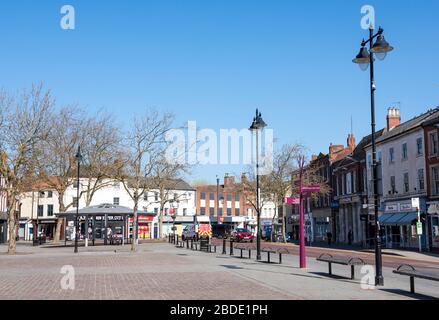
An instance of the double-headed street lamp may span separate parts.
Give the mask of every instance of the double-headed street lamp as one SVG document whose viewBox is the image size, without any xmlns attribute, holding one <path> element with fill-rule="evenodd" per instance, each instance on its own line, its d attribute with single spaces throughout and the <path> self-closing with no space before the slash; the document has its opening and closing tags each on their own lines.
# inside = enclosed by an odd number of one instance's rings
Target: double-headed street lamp
<svg viewBox="0 0 439 320">
<path fill-rule="evenodd" d="M 80 164 L 83 158 L 80 151 L 80 146 L 78 146 L 78 150 L 76 156 L 75 154 L 75 158 L 77 162 L 77 197 L 76 208 L 75 229 L 75 233 L 76 231 L 75 238 L 75 242 L 74 253 L 78 253 L 78 239 L 80 235 L 79 226 L 79 210 L 80 182 Z"/>
<path fill-rule="evenodd" d="M 256 195 L 257 225 L 257 260 L 261 260 L 261 238 L 260 217 L 260 200 L 259 177 L 259 138 L 258 134 L 260 129 L 261 130 L 268 125 L 263 121 L 261 113 L 256 108 L 256 115 L 253 120 L 252 125 L 248 129 L 256 134 Z"/>
<path fill-rule="evenodd" d="M 392 51 L 393 49 L 385 39 L 383 34 L 384 30 L 380 27 L 377 33 L 375 35 L 373 27 L 372 25 L 369 30 L 369 40 L 363 40 L 361 46 L 360 52 L 353 61 L 354 63 L 358 64 L 363 71 L 366 71 L 370 64 L 370 80 L 371 102 L 371 118 L 372 136 L 371 140 L 372 146 L 372 168 L 373 192 L 374 200 L 375 226 L 375 235 L 376 239 L 375 244 L 375 256 L 376 268 L 375 285 L 380 286 L 384 285 L 384 280 L 382 272 L 382 261 L 381 244 L 379 218 L 378 210 L 379 206 L 378 197 L 378 179 L 375 134 L 375 92 L 376 88 L 374 80 L 374 56 L 376 55 L 379 60 L 384 60 L 388 52 Z M 369 42 L 369 50 L 365 47 Z M 373 42 L 376 37 L 375 44 Z"/>
</svg>

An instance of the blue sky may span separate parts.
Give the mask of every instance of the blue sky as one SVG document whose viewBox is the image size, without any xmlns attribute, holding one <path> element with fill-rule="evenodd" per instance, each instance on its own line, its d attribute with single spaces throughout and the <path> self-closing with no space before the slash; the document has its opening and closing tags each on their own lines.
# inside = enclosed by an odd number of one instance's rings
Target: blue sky
<svg viewBox="0 0 439 320">
<path fill-rule="evenodd" d="M 384 62 L 379 61 L 376 68 L 377 98 L 377 126 L 384 127 L 387 107 L 400 102 L 403 121 L 439 105 L 439 40 L 439 2 L 435 0 L 405 1 L 389 0 L 377 1 L 335 0 L 331 1 L 205 0 L 95 1 L 55 0 L 33 1 L 16 0 L 0 2 L 0 86 L 12 90 L 28 87 L 34 82 L 43 81 L 53 92 L 60 104 L 78 103 L 92 110 L 104 108 L 114 113 L 122 125 L 148 107 L 175 112 L 178 125 L 194 119 L 200 128 L 244 128 L 249 127 L 256 107 L 261 109 L 265 120 L 273 130 L 279 144 L 300 141 L 310 149 L 310 153 L 327 152 L 330 143 L 345 144 L 352 116 L 357 141 L 370 132 L 369 77 L 350 61 L 358 52 L 362 38 L 368 33 L 360 27 L 361 7 L 367 3 L 375 7 L 377 24 L 384 26 L 386 39 L 396 48 Z M 226 172 L 240 172 L 238 167 L 220 166 L 196 168 L 190 180 L 204 179 L 214 182 L 216 174 L 222 175 Z M 65 31 L 60 28 L 60 7 L 69 3 L 76 8 L 76 31 Z"/>
</svg>

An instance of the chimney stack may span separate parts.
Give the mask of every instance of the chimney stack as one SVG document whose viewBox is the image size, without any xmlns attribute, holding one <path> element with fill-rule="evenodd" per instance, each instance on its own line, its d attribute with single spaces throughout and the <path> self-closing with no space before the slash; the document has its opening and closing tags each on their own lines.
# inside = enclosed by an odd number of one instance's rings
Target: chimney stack
<svg viewBox="0 0 439 320">
<path fill-rule="evenodd" d="M 349 150 L 354 151 L 356 146 L 356 140 L 353 134 L 349 134 L 347 140 L 347 146 Z"/>
<path fill-rule="evenodd" d="M 392 107 L 388 109 L 387 120 L 387 131 L 390 131 L 401 124 L 401 118 L 400 111 L 398 108 Z"/>
<path fill-rule="evenodd" d="M 233 176 L 229 176 L 228 172 L 227 174 L 226 172 L 224 179 L 224 185 L 225 187 L 232 186 L 233 186 L 235 181 L 234 182 L 234 178 Z"/>
</svg>

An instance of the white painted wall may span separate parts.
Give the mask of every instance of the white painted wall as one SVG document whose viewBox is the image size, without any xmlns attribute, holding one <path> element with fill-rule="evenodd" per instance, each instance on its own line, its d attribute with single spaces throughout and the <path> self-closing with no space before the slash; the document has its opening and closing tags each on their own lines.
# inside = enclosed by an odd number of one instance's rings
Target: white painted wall
<svg viewBox="0 0 439 320">
<path fill-rule="evenodd" d="M 381 152 L 382 156 L 382 182 L 383 198 L 386 199 L 389 195 L 388 193 L 391 189 L 391 176 L 395 176 L 396 191 L 398 191 L 398 196 L 401 196 L 419 193 L 418 184 L 418 169 L 424 169 L 424 176 L 425 192 L 427 187 L 426 182 L 425 155 L 424 136 L 422 128 L 407 134 L 401 135 L 393 139 L 380 143 L 377 147 L 377 152 Z M 409 193 L 404 193 L 404 173 L 409 173 Z M 422 138 L 423 151 L 421 156 L 417 156 L 417 139 Z M 408 153 L 408 160 L 402 160 L 402 147 L 404 143 L 407 143 Z M 371 181 L 372 173 L 371 167 L 367 164 L 367 173 L 368 181 Z M 390 164 L 390 150 L 393 146 L 394 150 L 394 162 Z M 367 160 L 372 155 L 371 147 L 367 149 Z M 369 198 L 372 191 L 369 187 Z"/>
<path fill-rule="evenodd" d="M 42 218 L 50 218 L 47 214 L 47 208 L 50 203 L 54 206 L 54 214 L 59 213 L 59 209 L 58 194 L 53 190 L 53 198 L 47 198 L 47 190 L 43 190 L 46 191 L 45 196 L 38 199 L 38 192 L 29 192 L 23 195 L 21 200 L 22 206 L 22 217 L 36 218 L 38 201 L 40 205 L 44 205 L 44 214 Z M 119 205 L 134 208 L 134 203 L 121 183 L 114 183 L 107 186 L 101 190 L 97 191 L 91 203 L 92 206 L 107 203 L 113 204 L 114 198 L 119 198 Z M 178 196 L 179 204 L 177 210 L 177 216 L 182 216 L 186 208 L 186 216 L 195 216 L 195 190 L 172 190 L 169 196 L 172 197 L 175 192 Z M 159 190 L 150 190 L 147 202 L 142 198 L 139 204 L 139 210 L 154 212 L 155 207 L 159 211 L 160 205 L 154 200 L 154 194 Z M 71 203 L 76 196 L 77 190 L 72 186 L 67 189 L 64 198 L 64 203 L 67 205 Z M 79 202 L 79 209 L 85 208 L 85 195 L 83 195 Z M 85 180 L 81 180 L 83 190 L 85 190 Z M 171 206 L 168 202 L 165 207 L 169 210 Z M 72 211 L 76 208 L 70 207 L 67 211 Z"/>
</svg>

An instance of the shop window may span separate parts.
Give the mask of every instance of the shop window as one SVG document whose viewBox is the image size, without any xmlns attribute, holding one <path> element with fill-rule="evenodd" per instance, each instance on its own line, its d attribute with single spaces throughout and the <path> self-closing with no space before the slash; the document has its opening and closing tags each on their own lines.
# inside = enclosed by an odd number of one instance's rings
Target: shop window
<svg viewBox="0 0 439 320">
<path fill-rule="evenodd" d="M 48 205 L 48 216 L 51 217 L 54 215 L 54 208 L 53 210 L 54 206 L 52 205 Z"/>
<path fill-rule="evenodd" d="M 419 169 L 418 172 L 418 186 L 420 191 L 421 191 L 425 190 L 425 186 L 424 173 L 424 169 Z"/>
<path fill-rule="evenodd" d="M 408 173 L 404 173 L 404 192 L 407 193 L 410 191 L 409 186 L 409 175 Z"/>
<path fill-rule="evenodd" d="M 433 132 L 429 134 L 430 150 L 430 155 L 437 155 L 438 151 L 438 139 L 437 132 Z"/>
<path fill-rule="evenodd" d="M 38 212 L 38 217 L 42 217 L 44 212 L 44 206 L 42 205 L 38 205 L 37 214 Z"/>
</svg>

